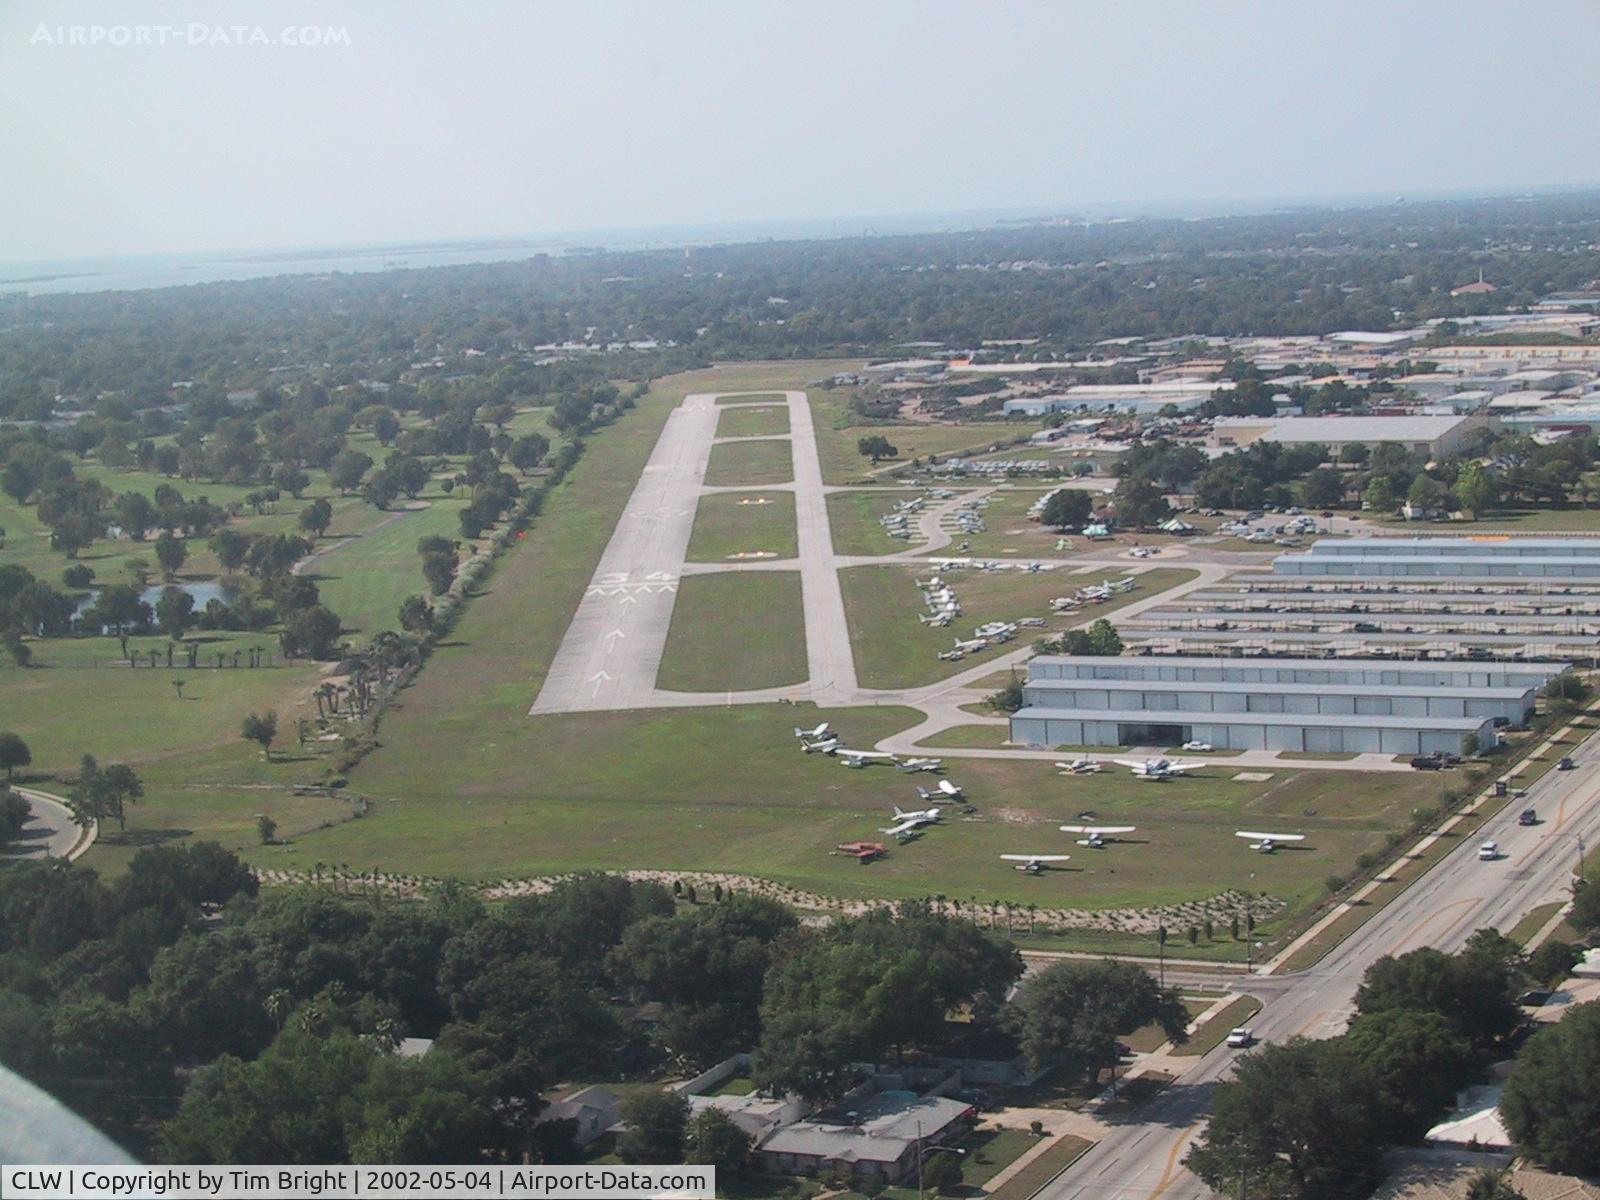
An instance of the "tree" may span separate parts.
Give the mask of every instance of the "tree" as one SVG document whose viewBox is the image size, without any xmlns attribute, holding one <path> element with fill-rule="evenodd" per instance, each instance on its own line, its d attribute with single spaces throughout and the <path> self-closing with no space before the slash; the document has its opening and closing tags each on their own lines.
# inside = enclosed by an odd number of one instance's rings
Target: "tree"
<svg viewBox="0 0 1600 1200">
<path fill-rule="evenodd" d="M 341 627 L 338 615 L 319 604 L 295 610 L 285 619 L 280 641 L 286 655 L 293 657 L 303 655 L 320 660 L 333 658 Z"/>
<path fill-rule="evenodd" d="M 685 1162 L 686 1128 L 689 1110 L 688 1101 L 678 1093 L 665 1091 L 636 1092 L 624 1098 L 621 1105 L 621 1117 L 627 1127 L 617 1139 L 616 1150 L 623 1162 L 634 1164 L 672 1164 Z"/>
<path fill-rule="evenodd" d="M 244 563 L 251 547 L 251 539 L 246 535 L 236 530 L 224 529 L 217 532 L 211 539 L 210 546 L 225 571 L 233 572 L 238 570 Z"/>
<path fill-rule="evenodd" d="M 1470 1180 L 1465 1200 L 1525 1200 L 1522 1194 L 1514 1187 L 1508 1170 L 1495 1170 L 1486 1168 L 1477 1172 Z"/>
<path fill-rule="evenodd" d="M 22 796 L 5 785 L 0 785 L 0 850 L 4 850 L 16 839 L 31 818 L 31 806 Z"/>
<path fill-rule="evenodd" d="M 1160 1023 L 1169 1037 L 1181 1041 L 1189 1018 L 1175 990 L 1163 991 L 1148 972 L 1133 964 L 1106 961 L 1058 963 L 1026 979 L 1012 1004 L 1012 1020 L 1019 1034 L 1021 1050 L 1035 1070 L 1055 1065 L 1094 1080 L 1102 1068 L 1117 1061 L 1117 1039 L 1153 1022 Z"/>
<path fill-rule="evenodd" d="M 318 498 L 300 513 L 298 520 L 298 526 L 320 539 L 331 524 L 333 513 L 331 504 L 324 498 Z"/>
<path fill-rule="evenodd" d="M 277 823 L 270 815 L 260 813 L 257 818 L 257 829 L 260 840 L 263 845 L 270 845 L 276 843 Z"/>
<path fill-rule="evenodd" d="M 741 1177 L 751 1169 L 754 1140 L 725 1113 L 716 1108 L 706 1108 L 689 1119 L 685 1132 L 686 1161 L 716 1167 L 719 1179 Z"/>
<path fill-rule="evenodd" d="M 929 1192 L 950 1195 L 963 1183 L 963 1173 L 960 1163 L 954 1154 L 943 1150 L 928 1157 L 921 1165 L 921 1186 Z"/>
<path fill-rule="evenodd" d="M 1356 997 L 1357 1010 L 1364 1016 L 1395 1009 L 1429 1012 L 1441 1015 L 1463 1036 L 1479 1049 L 1490 1049 L 1516 1029 L 1522 1017 L 1515 1003 L 1516 968 L 1503 959 L 1483 952 L 1451 956 L 1429 947 L 1398 957 L 1383 957 L 1367 970 Z"/>
<path fill-rule="evenodd" d="M 31 765 L 31 751 L 20 735 L 11 731 L 0 731 L 0 768 L 4 769 L 8 780 L 12 779 L 17 768 Z"/>
<path fill-rule="evenodd" d="M 263 714 L 250 713 L 244 719 L 241 726 L 241 737 L 246 740 L 255 741 L 262 747 L 266 761 L 271 761 L 271 745 L 277 734 L 277 717 L 275 711 L 269 709 Z"/>
<path fill-rule="evenodd" d="M 1087 631 L 1090 655 L 1117 656 L 1123 654 L 1124 644 L 1119 633 L 1107 618 L 1099 618 L 1093 622 Z"/>
<path fill-rule="evenodd" d="M 1413 480 L 1407 492 L 1407 501 L 1415 509 L 1430 512 L 1443 508 L 1449 495 L 1448 490 L 1437 480 L 1426 474 L 1418 474 Z"/>
<path fill-rule="evenodd" d="M 1518 1147 L 1552 1170 L 1587 1176 L 1600 1170 L 1600 1140 L 1594 1133 L 1600 1126 L 1600 1035 L 1600 1000 L 1572 1007 L 1559 1022 L 1539 1030 L 1523 1047 L 1508 1078 L 1500 1101 L 1500 1113 Z"/>
<path fill-rule="evenodd" d="M 871 435 L 858 438 L 858 452 L 861 456 L 866 457 L 874 464 L 886 458 L 897 458 L 900 451 L 882 435 Z"/>
<path fill-rule="evenodd" d="M 1141 477 L 1122 478 L 1112 495 L 1119 525 L 1136 528 L 1146 528 L 1157 525 L 1171 516 L 1171 509 L 1160 488 L 1151 480 Z"/>
<path fill-rule="evenodd" d="M 1493 508 L 1496 498 L 1496 489 L 1492 477 L 1477 462 L 1469 462 L 1461 468 L 1451 489 L 1452 494 L 1459 508 L 1478 515 Z"/>
<path fill-rule="evenodd" d="M 273 473 L 273 483 L 276 488 L 298 499 L 310 482 L 309 476 L 295 465 L 286 463 L 277 467 Z"/>
<path fill-rule="evenodd" d="M 1060 529 L 1080 527 L 1088 521 L 1092 512 L 1092 500 L 1087 492 L 1074 488 L 1064 488 L 1056 491 L 1047 498 L 1040 516 L 1041 523 L 1050 528 Z"/>
<path fill-rule="evenodd" d="M 83 824 L 115 817 L 121 830 L 125 830 L 125 806 L 144 797 L 143 785 L 131 767 L 116 763 L 101 769 L 92 755 L 83 755 L 79 771 L 69 795 L 76 818 Z"/>
<path fill-rule="evenodd" d="M 156 622 L 173 641 L 180 641 L 185 631 L 193 622 L 194 597 L 182 588 L 169 586 L 163 588 L 155 607 Z"/>
<path fill-rule="evenodd" d="M 422 558 L 422 571 L 433 595 L 441 595 L 448 591 L 456 575 L 457 562 L 455 552 L 451 551 L 430 552 Z"/>
<path fill-rule="evenodd" d="M 157 539 L 155 543 L 156 556 L 166 578 L 170 581 L 182 567 L 187 557 L 187 548 L 185 540 L 176 537 L 169 531 L 164 531 Z"/>
<path fill-rule="evenodd" d="M 86 564 L 79 563 L 68 567 L 63 571 L 62 579 L 65 587 L 75 590 L 85 590 L 91 586 L 95 577 L 95 571 Z"/>
<path fill-rule="evenodd" d="M 345 450 L 335 457 L 329 469 L 329 481 L 343 493 L 347 494 L 359 486 L 363 478 L 372 465 L 372 459 L 364 453 L 352 450 Z"/>
<path fill-rule="evenodd" d="M 1345 487 L 1344 477 L 1339 471 L 1326 467 L 1318 467 L 1309 473 L 1302 482 L 1301 491 L 1303 501 L 1307 506 L 1320 509 L 1338 506 L 1343 503 Z"/>
<path fill-rule="evenodd" d="M 434 613 L 432 608 L 423 597 L 414 595 L 406 598 L 400 606 L 398 617 L 401 628 L 407 632 L 423 637 L 433 629 Z"/>
<path fill-rule="evenodd" d="M 1214 1095 L 1210 1123 L 1185 1162 L 1201 1179 L 1217 1191 L 1240 1200 L 1250 1196 L 1286 1197 L 1295 1200 L 1330 1200 L 1369 1193 L 1385 1138 L 1374 1107 L 1369 1101 L 1371 1086 L 1364 1069 L 1343 1040 L 1313 1041 L 1297 1038 L 1285 1044 L 1268 1046 L 1239 1060 L 1232 1080 L 1219 1085 Z"/>
<path fill-rule="evenodd" d="M 1392 512 L 1399 506 L 1399 500 L 1394 477 L 1387 474 L 1375 474 L 1370 477 L 1366 488 L 1363 493 L 1363 502 L 1366 507 L 1375 512 Z"/>
<path fill-rule="evenodd" d="M 1377 1086 L 1374 1098 L 1382 1114 L 1382 1122 L 1398 1141 L 1422 1136 L 1449 1109 L 1458 1090 L 1470 1082 L 1480 1066 L 1480 1056 L 1447 1019 L 1438 1013 L 1397 1008 L 1356 1018 L 1344 1039 Z"/>
<path fill-rule="evenodd" d="M 549 453 L 550 443 L 542 434 L 530 433 L 518 438 L 513 442 L 508 455 L 509 461 L 524 475 L 537 467 Z"/>
</svg>

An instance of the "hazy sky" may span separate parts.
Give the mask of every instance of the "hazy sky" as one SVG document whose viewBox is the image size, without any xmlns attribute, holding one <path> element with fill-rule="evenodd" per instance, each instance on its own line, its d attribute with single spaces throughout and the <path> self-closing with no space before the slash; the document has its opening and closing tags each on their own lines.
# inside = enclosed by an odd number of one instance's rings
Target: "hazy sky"
<svg viewBox="0 0 1600 1200">
<path fill-rule="evenodd" d="M 1600 183 L 1593 56 L 1600 43 L 1600 4 L 1592 0 L 1342 0 L 1031 2 L 668 0 L 213 2 L 0 0 L 0 259 L 497 235 L 678 224 L 1226 197 L 1269 197 Z M 286 26 L 332 27 L 341 45 L 281 45 Z M 100 27 L 101 45 L 72 45 L 73 27 Z"/>
</svg>

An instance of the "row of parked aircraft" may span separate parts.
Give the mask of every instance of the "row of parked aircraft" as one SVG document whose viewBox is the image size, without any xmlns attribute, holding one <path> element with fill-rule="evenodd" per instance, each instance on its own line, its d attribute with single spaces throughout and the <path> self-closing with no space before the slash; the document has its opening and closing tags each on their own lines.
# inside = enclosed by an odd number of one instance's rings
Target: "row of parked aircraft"
<svg viewBox="0 0 1600 1200">
<path fill-rule="evenodd" d="M 1063 825 L 1059 829 L 1065 832 L 1083 834 L 1075 844 L 1095 849 L 1102 849 L 1111 841 L 1118 840 L 1120 835 L 1133 832 L 1136 826 L 1099 826 Z M 1071 856 L 1063 854 L 1001 854 L 1000 859 L 1017 864 L 1015 870 L 1038 875 L 1056 864 L 1070 861 Z M 1255 831 L 1235 831 L 1235 837 L 1250 840 L 1250 850 L 1271 854 L 1282 844 L 1304 841 L 1306 835 Z"/>
<path fill-rule="evenodd" d="M 1148 758 L 1140 760 L 1113 760 L 1115 764 L 1129 768 L 1134 776 L 1144 781 L 1161 781 L 1173 778 L 1206 765 L 1203 761 L 1176 761 L 1163 758 Z M 1084 775 L 1098 773 L 1104 765 L 1085 756 L 1066 761 L 1061 761 L 1054 764 L 1063 775 Z"/>
</svg>

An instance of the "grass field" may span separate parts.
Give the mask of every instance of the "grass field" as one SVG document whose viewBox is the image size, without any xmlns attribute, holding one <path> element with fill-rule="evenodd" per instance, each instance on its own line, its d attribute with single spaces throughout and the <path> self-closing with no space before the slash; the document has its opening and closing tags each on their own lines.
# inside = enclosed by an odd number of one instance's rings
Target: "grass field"
<svg viewBox="0 0 1600 1200">
<path fill-rule="evenodd" d="M 787 406 L 780 404 L 769 407 L 755 406 L 739 406 L 727 408 L 721 413 L 715 436 L 722 438 L 781 436 L 789 434 L 790 426 Z"/>
<path fill-rule="evenodd" d="M 900 452 L 899 458 L 878 464 L 883 473 L 931 454 L 946 456 L 986 451 L 1026 438 L 1043 426 L 1038 422 L 1011 421 L 980 422 L 967 425 L 939 423 L 883 423 L 862 421 L 850 407 L 852 392 L 813 390 L 807 394 L 813 409 L 824 483 L 845 484 L 869 478 L 875 469 L 858 451 L 858 440 L 865 436 L 883 434 Z"/>
<path fill-rule="evenodd" d="M 793 478 L 791 443 L 786 439 L 739 441 L 715 444 L 711 450 L 704 483 L 709 486 L 742 486 L 757 487 L 791 482 Z"/>
<path fill-rule="evenodd" d="M 766 493 L 712 493 L 699 500 L 686 560 L 700 563 L 721 562 L 742 554 L 760 553 L 763 557 L 794 558 L 798 552 L 793 492 L 778 491 Z"/>
<path fill-rule="evenodd" d="M 930 568 L 889 564 L 846 568 L 839 573 L 861 685 L 882 688 L 923 686 L 971 667 L 975 661 L 1026 645 L 1028 640 L 1112 613 L 1125 604 L 1147 599 L 1194 577 L 1194 572 L 1178 569 L 1155 569 L 1140 576 L 1135 590 L 1110 602 L 1068 614 L 1052 614 L 1050 600 L 1099 579 L 1059 570 L 1039 573 L 958 571 L 945 576 L 961 602 L 964 615 L 947 628 L 936 628 L 917 620 L 927 610 L 914 580 L 930 573 Z M 937 653 L 951 649 L 957 639 L 971 638 L 974 627 L 990 621 L 1013 621 L 1025 617 L 1046 617 L 1044 629 L 1024 630 L 1024 639 L 954 662 L 937 659 Z"/>
<path fill-rule="evenodd" d="M 924 739 L 921 744 L 928 747 L 947 748 L 1000 748 L 1006 745 L 1010 727 L 997 725 L 963 725 L 943 730 Z"/>
<path fill-rule="evenodd" d="M 1504 509 L 1491 512 L 1478 521 L 1434 521 L 1424 522 L 1408 521 L 1398 517 L 1367 517 L 1377 524 L 1408 529 L 1420 536 L 1489 534 L 1499 531 L 1530 533 L 1545 532 L 1554 534 L 1600 532 L 1600 508 L 1573 507 L 1558 508 Z"/>
<path fill-rule="evenodd" d="M 990 1194 L 991 1200 L 1029 1200 L 1054 1178 L 1089 1150 L 1095 1143 L 1087 1139 L 1069 1134 L 1060 1134 L 1051 1139 L 1052 1145 Z"/>
<path fill-rule="evenodd" d="M 758 571 L 685 576 L 680 579 L 671 623 L 656 683 L 665 690 L 692 692 L 759 689 L 801 683 L 808 677 L 800 576 L 797 571 Z"/>
<path fill-rule="evenodd" d="M 741 405 L 762 403 L 781 404 L 786 401 L 782 392 L 730 392 L 718 395 L 714 403 L 719 406 L 726 405 Z M 743 366 L 734 366 L 724 373 L 722 381 L 707 379 L 704 390 L 723 391 L 721 384 L 734 377 L 734 372 L 741 370 Z M 800 387 L 802 383 L 796 382 L 794 387 Z M 696 373 L 704 378 L 705 372 Z"/>
<path fill-rule="evenodd" d="M 842 555 L 890 554 L 906 550 L 921 543 L 918 537 L 908 541 L 890 538 L 878 521 L 881 516 L 893 512 L 898 504 L 921 493 L 907 490 L 878 490 L 874 489 L 830 493 L 826 500 L 835 552 Z M 914 527 L 918 514 L 911 514 L 907 523 Z"/>
<path fill-rule="evenodd" d="M 1118 532 L 1111 537 L 1092 541 L 1076 534 L 1064 534 L 1027 519 L 1028 508 L 1051 488 L 1047 486 L 1016 484 L 993 493 L 987 506 L 982 511 L 986 527 L 983 533 L 961 536 L 958 540 L 970 543 L 971 554 L 996 557 L 1069 557 L 1077 555 L 1109 556 L 1120 553 L 1136 545 L 1162 547 L 1178 544 L 1186 540 L 1172 535 L 1138 531 Z M 1188 514 L 1184 519 L 1200 526 L 1215 524 L 1215 520 Z M 1062 549 L 1056 549 L 1063 537 L 1068 545 Z M 1248 546 L 1252 551 L 1261 547 Z"/>
</svg>

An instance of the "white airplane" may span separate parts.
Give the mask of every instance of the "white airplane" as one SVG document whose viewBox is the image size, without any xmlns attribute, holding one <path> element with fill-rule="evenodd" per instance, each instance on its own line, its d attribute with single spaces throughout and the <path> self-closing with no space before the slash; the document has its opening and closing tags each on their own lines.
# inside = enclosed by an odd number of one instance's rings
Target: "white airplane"
<svg viewBox="0 0 1600 1200">
<path fill-rule="evenodd" d="M 1235 836 L 1251 840 L 1250 850 L 1272 854 L 1280 843 L 1297 842 L 1305 840 L 1306 835 L 1296 834 L 1284 834 L 1255 831 L 1236 831 Z"/>
<path fill-rule="evenodd" d="M 836 748 L 829 753 L 841 759 L 847 767 L 856 768 L 863 768 L 871 763 L 887 761 L 891 763 L 897 761 L 895 755 L 889 752 L 860 751 L 843 748 Z"/>
<path fill-rule="evenodd" d="M 1131 833 L 1136 830 L 1136 826 L 1090 826 L 1071 824 L 1064 824 L 1059 827 L 1061 831 L 1073 834 L 1081 834 L 1086 835 L 1076 841 L 1078 845 L 1096 849 L 1104 848 L 1108 844 L 1108 840 L 1119 840 L 1118 835 Z"/>
<path fill-rule="evenodd" d="M 824 722 L 810 730 L 805 730 L 795 726 L 793 731 L 796 738 L 809 741 L 815 741 L 827 739 L 833 734 L 830 723 Z"/>
<path fill-rule="evenodd" d="M 1083 775 L 1097 773 L 1102 769 L 1102 765 L 1086 757 L 1081 757 L 1068 761 L 1057 762 L 1053 765 L 1064 775 Z"/>
<path fill-rule="evenodd" d="M 942 759 L 934 758 L 912 758 L 896 763 L 897 770 L 908 773 L 929 772 L 939 772 L 942 768 Z"/>
<path fill-rule="evenodd" d="M 1204 762 L 1186 762 L 1169 760 L 1164 758 L 1154 758 L 1141 760 L 1115 760 L 1118 764 L 1130 768 L 1135 776 L 1143 780 L 1159 781 L 1174 777 L 1185 772 L 1206 766 Z"/>
<path fill-rule="evenodd" d="M 1016 870 L 1032 874 L 1039 874 L 1050 868 L 1052 864 L 1069 861 L 1070 855 L 1039 855 L 1003 854 L 999 857 L 1005 861 L 1016 863 Z"/>
<path fill-rule="evenodd" d="M 940 818 L 940 809 L 936 807 L 912 812 L 903 812 L 896 806 L 893 812 L 897 822 L 889 827 L 881 828 L 880 832 L 897 837 L 908 834 L 924 825 L 937 822 Z"/>
<path fill-rule="evenodd" d="M 822 741 L 810 741 L 802 740 L 801 746 L 802 752 L 808 754 L 816 752 L 827 754 L 833 754 L 840 744 L 838 738 L 830 738 Z"/>
<path fill-rule="evenodd" d="M 940 779 L 939 786 L 930 792 L 927 788 L 919 787 L 916 794 L 924 801 L 935 800 L 942 796 L 951 800 L 959 800 L 967 796 L 960 784 L 952 783 L 947 779 Z"/>
</svg>

